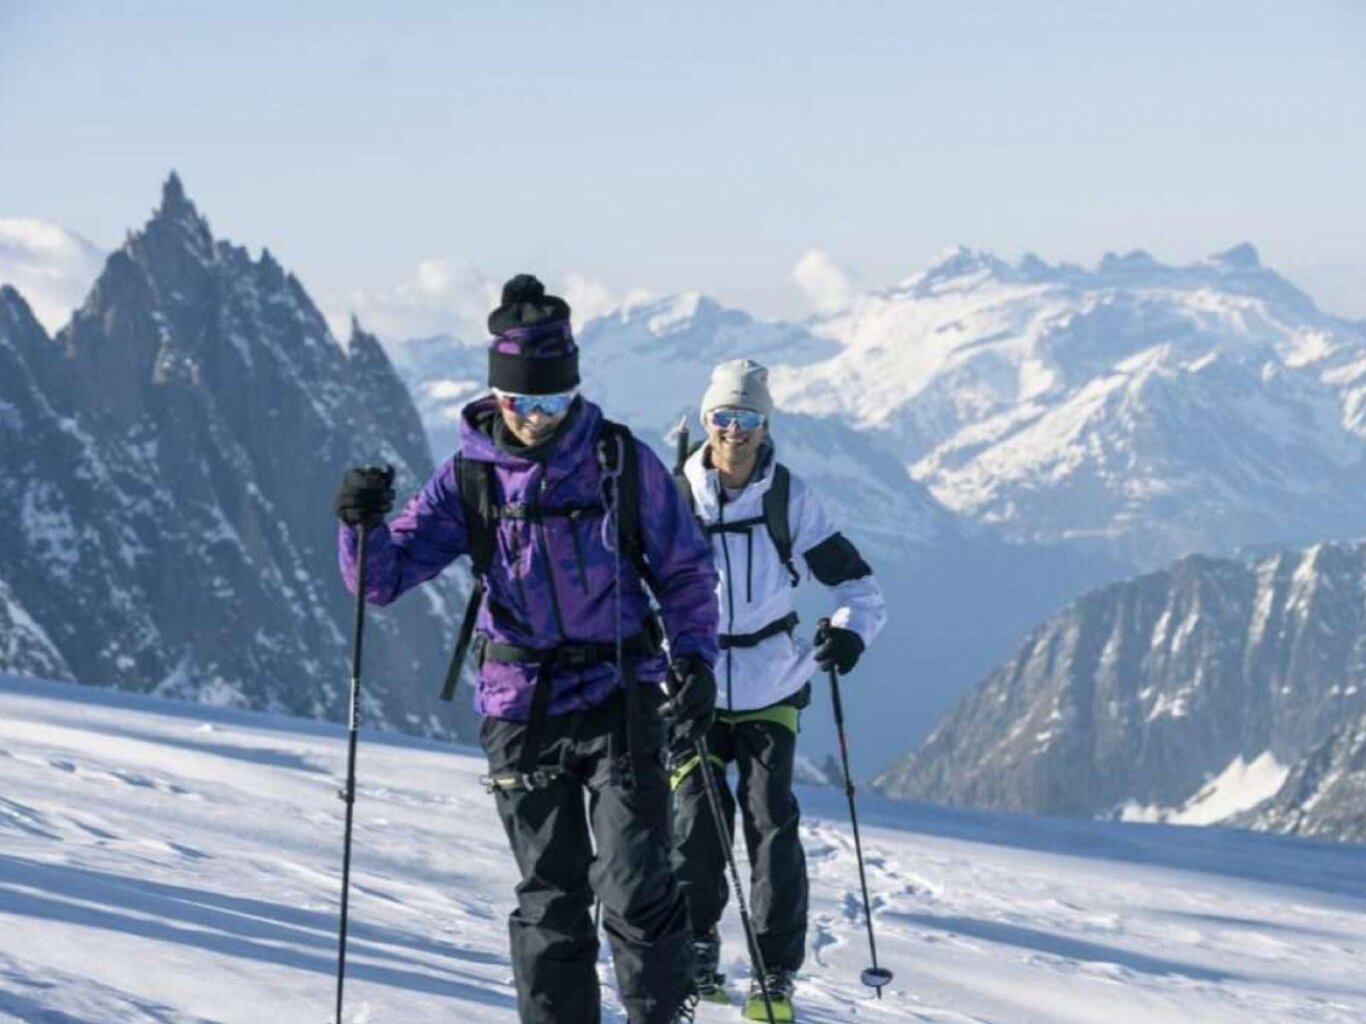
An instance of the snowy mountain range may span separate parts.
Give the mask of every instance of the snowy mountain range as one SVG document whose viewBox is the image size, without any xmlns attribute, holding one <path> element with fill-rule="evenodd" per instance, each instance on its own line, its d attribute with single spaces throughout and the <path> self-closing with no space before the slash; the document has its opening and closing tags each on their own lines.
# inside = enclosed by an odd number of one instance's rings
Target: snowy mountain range
<svg viewBox="0 0 1366 1024">
<path fill-rule="evenodd" d="M 1366 325 L 1326 315 L 1288 281 L 1261 265 L 1254 249 L 1245 244 L 1190 266 L 1170 267 L 1141 252 L 1106 257 L 1094 271 L 1027 257 L 1015 265 L 960 247 L 889 290 L 847 295 L 842 306 L 806 324 L 811 333 L 839 344 L 839 354 L 822 362 L 784 366 L 776 375 L 783 407 L 819 415 L 837 415 L 884 438 L 941 503 L 976 522 L 996 526 L 1009 538 L 1099 543 L 1139 568 L 1155 568 L 1190 552 L 1230 554 L 1243 545 L 1304 543 L 1355 536 L 1366 521 L 1366 421 Z"/>
<path fill-rule="evenodd" d="M 902 798 L 1037 812 L 1204 824 L 1258 809 L 1241 822 L 1313 835 L 1362 838 L 1366 821 L 1366 544 L 1325 544 L 1244 562 L 1192 556 L 1165 570 L 1092 591 L 1036 629 L 1009 660 L 966 696 L 911 756 L 878 779 L 881 790 Z"/>
<path fill-rule="evenodd" d="M 378 342 L 356 326 L 346 350 L 336 342 L 299 281 L 265 252 L 255 260 L 242 248 L 217 240 L 173 174 L 150 221 L 108 259 L 88 297 L 65 328 L 50 338 L 17 290 L 0 287 L 0 426 L 5 472 L 0 481 L 0 513 L 11 526 L 0 534 L 0 619 L 8 625 L 0 650 L 2 667 L 219 702 L 337 719 L 346 711 L 351 600 L 338 580 L 331 500 L 343 467 L 360 462 L 392 461 L 406 485 L 426 478 L 432 466 L 417 412 Z M 367 641 L 368 716 L 385 725 L 446 736 L 459 730 L 460 718 L 434 701 L 463 594 L 454 576 L 427 590 L 426 599 L 373 616 Z"/>
</svg>

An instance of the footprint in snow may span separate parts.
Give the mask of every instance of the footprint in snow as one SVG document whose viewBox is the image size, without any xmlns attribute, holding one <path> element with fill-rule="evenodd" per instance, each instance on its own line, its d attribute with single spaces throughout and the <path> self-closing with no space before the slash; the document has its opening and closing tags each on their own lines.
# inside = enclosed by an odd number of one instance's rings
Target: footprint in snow
<svg viewBox="0 0 1366 1024">
<path fill-rule="evenodd" d="M 815 920 L 815 933 L 811 940 L 812 959 L 823 967 L 829 966 L 825 963 L 824 954 L 826 949 L 844 944 L 844 940 L 838 937 L 832 929 L 828 918 L 823 915 Z"/>
</svg>

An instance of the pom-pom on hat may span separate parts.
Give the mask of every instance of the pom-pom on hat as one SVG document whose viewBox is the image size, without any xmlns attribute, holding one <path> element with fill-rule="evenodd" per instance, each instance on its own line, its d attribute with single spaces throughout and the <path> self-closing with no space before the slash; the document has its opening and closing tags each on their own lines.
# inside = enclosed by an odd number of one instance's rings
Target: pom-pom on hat
<svg viewBox="0 0 1366 1024">
<path fill-rule="evenodd" d="M 551 394 L 569 391 L 579 385 L 578 352 L 570 326 L 570 307 L 562 298 L 546 294 L 543 283 L 530 274 L 519 274 L 504 284 L 501 305 L 488 316 L 488 329 L 493 336 L 489 349 L 489 385 L 501 391 L 522 394 Z"/>
</svg>

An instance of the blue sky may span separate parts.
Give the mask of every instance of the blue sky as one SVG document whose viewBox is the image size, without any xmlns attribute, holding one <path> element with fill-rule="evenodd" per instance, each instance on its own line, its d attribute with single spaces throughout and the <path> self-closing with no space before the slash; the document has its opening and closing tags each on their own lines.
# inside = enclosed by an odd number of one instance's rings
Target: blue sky
<svg viewBox="0 0 1366 1024">
<path fill-rule="evenodd" d="M 697 288 L 763 315 L 801 315 L 804 298 L 789 275 L 804 251 L 819 246 L 873 287 L 893 283 L 949 244 L 1093 263 L 1106 251 L 1145 248 L 1166 261 L 1189 261 L 1246 239 L 1332 311 L 1366 317 L 1366 5 L 1358 2 L 932 3 L 390 3 L 88 3 L 0 1 L 0 217 L 41 216 L 110 246 L 146 217 L 168 168 L 175 167 L 219 234 L 275 252 L 329 309 L 355 306 L 402 330 L 404 302 L 428 306 L 412 324 L 432 322 L 493 280 L 530 268 L 556 283 L 576 274 L 583 292 Z"/>
</svg>

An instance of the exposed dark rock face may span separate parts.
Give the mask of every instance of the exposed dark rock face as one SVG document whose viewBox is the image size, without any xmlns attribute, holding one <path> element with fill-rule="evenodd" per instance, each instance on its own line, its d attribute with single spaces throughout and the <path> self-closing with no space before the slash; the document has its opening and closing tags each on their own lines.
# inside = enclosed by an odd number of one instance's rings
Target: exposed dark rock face
<svg viewBox="0 0 1366 1024">
<path fill-rule="evenodd" d="M 344 717 L 352 602 L 337 574 L 331 499 L 342 470 L 350 464 L 390 462 L 397 467 L 400 492 L 416 490 L 433 468 L 416 410 L 377 342 L 354 324 L 348 349 L 339 345 L 300 283 L 266 251 L 255 261 L 244 249 L 216 239 L 173 174 L 152 220 L 109 259 L 84 306 L 55 338 L 48 338 L 16 291 L 0 289 L 0 431 L 5 453 L 0 512 L 15 527 L 0 534 L 0 571 L 18 605 L 41 627 L 75 679 L 318 717 Z M 434 698 L 462 603 L 463 585 L 453 576 L 369 620 L 364 676 L 369 722 L 434 735 L 452 734 L 469 712 L 440 708 Z M 0 667 L 35 672 L 31 662 L 10 662 Z"/>
<path fill-rule="evenodd" d="M 1230 823 L 1252 828 L 1366 843 L 1366 713 L 1334 732 L 1294 766 L 1281 789 L 1274 797 L 1249 813 L 1234 818 Z"/>
<path fill-rule="evenodd" d="M 1170 569 L 1092 591 L 1033 631 L 1010 660 L 959 702 L 917 751 L 880 777 L 879 786 L 891 795 L 946 803 L 1076 815 L 1109 815 L 1126 806 L 1179 808 L 1240 757 L 1247 764 L 1268 753 L 1281 765 L 1295 765 L 1344 724 L 1366 711 L 1366 544 L 1337 544 L 1272 555 L 1250 563 L 1199 557 L 1184 558 Z"/>
</svg>

